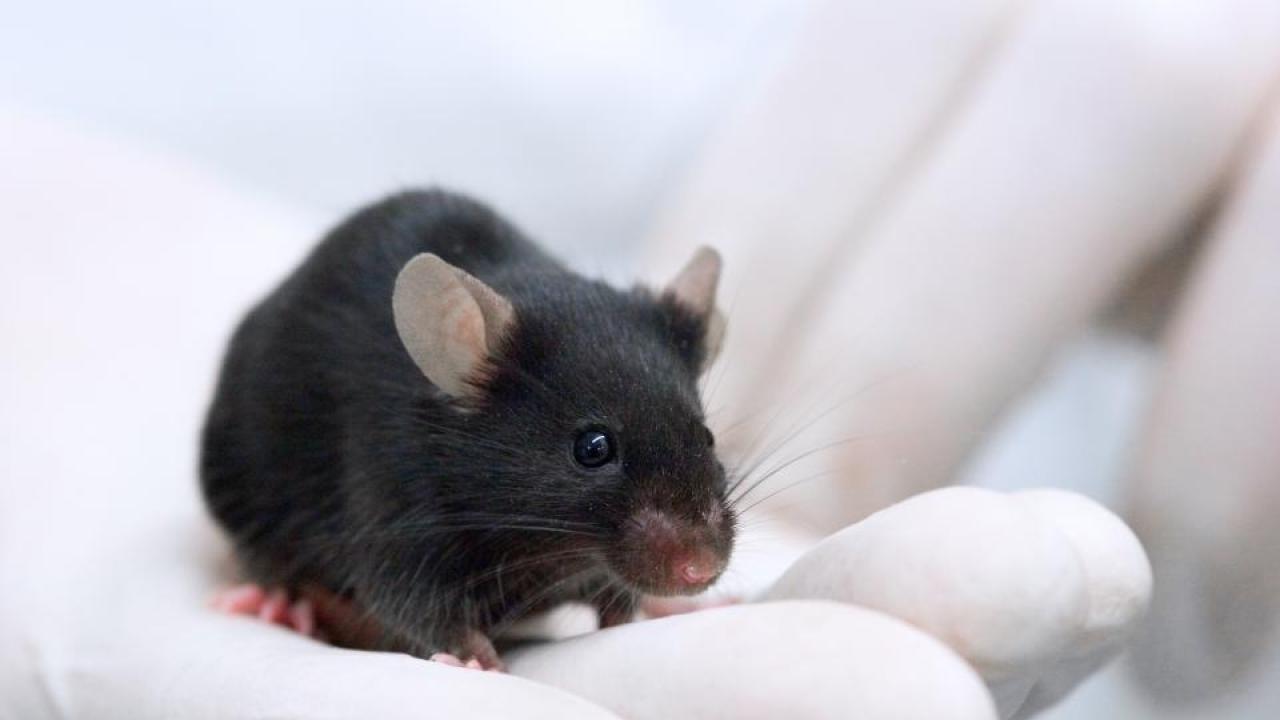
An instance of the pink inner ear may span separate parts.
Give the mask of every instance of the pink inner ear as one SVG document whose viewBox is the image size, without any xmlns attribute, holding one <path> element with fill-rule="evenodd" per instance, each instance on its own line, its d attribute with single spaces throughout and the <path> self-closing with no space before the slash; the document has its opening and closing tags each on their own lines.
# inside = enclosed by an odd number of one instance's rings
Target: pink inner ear
<svg viewBox="0 0 1280 720">
<path fill-rule="evenodd" d="M 485 339 L 485 322 L 483 314 L 471 294 L 461 283 L 450 277 L 442 289 L 432 294 L 427 300 L 423 327 L 428 330 L 422 337 L 420 367 L 430 380 L 444 391 L 456 397 L 467 394 L 471 389 L 468 382 L 476 373 L 489 354 Z"/>
<path fill-rule="evenodd" d="M 720 255 L 714 250 L 705 246 L 698 249 L 691 259 L 668 286 L 667 291 L 680 303 L 700 315 L 705 315 L 713 311 L 716 291 L 721 268 Z"/>
<path fill-rule="evenodd" d="M 406 349 L 424 375 L 434 384 L 449 395 L 460 397 L 474 390 L 469 383 L 489 357 L 490 348 L 507 328 L 514 316 L 510 303 L 478 280 L 431 254 L 422 254 L 409 261 L 398 277 L 392 302 L 397 330 Z"/>
<path fill-rule="evenodd" d="M 469 298 L 455 298 L 449 303 L 453 306 L 445 309 L 447 320 L 444 341 L 452 346 L 450 354 L 456 356 L 461 355 L 457 350 L 464 349 L 468 355 L 472 356 L 471 365 L 476 365 L 487 355 L 488 349 L 486 345 L 484 319 L 479 310 Z"/>
<path fill-rule="evenodd" d="M 489 354 L 497 347 L 500 340 L 509 330 L 514 321 L 514 310 L 508 300 L 474 277 L 460 270 L 455 270 L 458 281 L 468 292 L 482 314 L 482 326 L 485 356 Z"/>
</svg>

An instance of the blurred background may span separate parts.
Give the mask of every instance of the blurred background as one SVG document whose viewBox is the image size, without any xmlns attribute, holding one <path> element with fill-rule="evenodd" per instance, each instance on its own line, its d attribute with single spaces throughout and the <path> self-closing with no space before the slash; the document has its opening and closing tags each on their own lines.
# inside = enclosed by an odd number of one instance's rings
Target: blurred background
<svg viewBox="0 0 1280 720">
<path fill-rule="evenodd" d="M 1280 64 L 1280 23 L 1274 2 L 799 2 L 779 0 L 663 0 L 267 2 L 68 2 L 5 3 L 0 14 L 0 122 L 4 129 L 0 239 L 7 264 L 4 319 L 5 357 L 4 394 L 43 409 L 38 417 L 5 415 L 5 460 L 12 478 L 61 452 L 50 431 L 64 406 L 44 378 L 86 408 L 96 395 L 74 391 L 75 372 L 52 377 L 40 369 L 60 348 L 92 353 L 94 342 L 58 333 L 67 316 L 52 278 L 64 268 L 91 274 L 125 258 L 134 273 L 119 291 L 137 305 L 174 303 L 164 321 L 205 328 L 182 352 L 196 370 L 135 384 L 135 401 L 145 408 L 151 393 L 190 396 L 148 452 L 179 466 L 191 453 L 188 417 L 203 404 L 218 346 L 239 311 L 291 266 L 324 228 L 361 203 L 406 185 L 441 184 L 482 196 L 579 268 L 624 280 L 664 260 L 663 238 L 696 233 L 698 212 L 728 194 L 755 208 L 754 197 L 775 197 L 775 214 L 754 224 L 759 243 L 787 243 L 821 225 L 814 218 L 845 201 L 800 177 L 838 182 L 842 164 L 881 173 L 863 204 L 889 204 L 907 196 L 927 156 L 949 157 L 945 139 L 977 131 L 1002 89 L 1026 88 L 1021 128 L 1042 131 L 1063 117 L 1063 157 L 1078 185 L 1094 187 L 1109 166 L 1074 148 L 1082 134 L 1099 139 L 1098 156 L 1136 158 L 1139 182 L 1104 189 L 1120 207 L 1173 220 L 1138 232 L 1142 247 L 1117 260 L 1107 231 L 1059 244 L 1095 245 L 1123 288 L 1100 288 L 1070 321 L 1055 317 L 1053 339 L 1040 339 L 979 428 L 958 448 L 960 481 L 1004 489 L 1047 485 L 1078 490 L 1136 518 L 1143 540 L 1162 537 L 1165 505 L 1143 501 L 1144 437 L 1166 355 L 1166 322 L 1201 247 L 1263 153 Z M 1212 581 L 1162 570 L 1157 556 L 1157 597 L 1168 588 L 1189 600 L 1159 614 L 1162 626 L 1144 658 L 1114 663 L 1044 718 L 1275 717 L 1280 708 L 1280 653 L 1272 633 L 1274 579 L 1245 562 L 1226 580 L 1250 591 L 1211 607 Z M 1227 492 L 1254 509 L 1279 510 L 1280 467 L 1263 465 L 1264 487 L 1208 478 L 1203 486 L 1159 488 L 1207 503 Z M 1119 140 L 1070 122 L 1121 105 L 1096 78 L 1118 76 L 1139 86 L 1172 88 L 1116 120 L 1125 130 Z M 98 247 L 117 211 L 128 225 L 171 222 L 184 233 L 171 249 Z M 154 273 L 191 273 L 165 287 L 203 292 L 219 282 L 224 300 L 209 308 L 138 286 L 150 257 Z M 1020 182 L 1035 183 L 1038 160 L 1018 153 L 1036 140 L 995 126 L 993 161 L 1020 166 Z M 926 85 L 942 99 L 925 112 L 877 113 Z M 1241 519 L 1239 538 L 1261 558 L 1276 549 L 1274 537 Z M 168 203 L 166 175 L 207 193 L 206 204 Z M 1012 206 L 1004 212 L 1019 243 L 1035 244 L 1040 233 Z M 1260 337 L 1274 337 L 1278 306 L 1251 308 Z M 890 161 L 876 154 L 893 144 L 876 127 L 913 128 Z M 988 228 L 958 224 L 962 242 L 984 243 Z M 1228 548 L 1236 527 L 1227 522 L 1210 533 Z M 271 221 L 243 228 L 224 209 Z M 1275 382 L 1257 390 L 1263 401 L 1280 408 Z M 790 95 L 788 82 L 802 72 L 817 80 Z M 123 208 L 94 205 L 99 189 L 103 198 L 130 197 Z M 762 254 L 739 272 L 757 283 Z M 1163 633 L 1180 625 L 1194 636 L 1182 642 Z M 860 115 L 877 119 L 865 128 L 840 123 Z M 758 150 L 754 165 L 724 163 Z M 889 497 L 930 484 L 910 480 Z M 1098 57 L 1133 60 L 1107 69 Z M 130 337 L 97 328 L 95 339 Z M 1039 92 L 1058 83 L 1072 93 Z M 1266 432 L 1280 446 L 1280 424 Z"/>
<path fill-rule="evenodd" d="M 468 189 L 510 212 L 535 234 L 576 249 L 607 242 L 614 253 L 634 253 L 662 191 L 676 181 L 696 147 L 742 84 L 765 67 L 803 11 L 785 2 L 590 2 L 493 2 L 278 2 L 255 4 L 189 2 L 7 3 L 0 39 L 0 70 L 6 104 L 49 115 L 74 126 L 146 145 L 153 152 L 169 154 L 328 221 L 388 190 L 438 182 Z"/>
</svg>

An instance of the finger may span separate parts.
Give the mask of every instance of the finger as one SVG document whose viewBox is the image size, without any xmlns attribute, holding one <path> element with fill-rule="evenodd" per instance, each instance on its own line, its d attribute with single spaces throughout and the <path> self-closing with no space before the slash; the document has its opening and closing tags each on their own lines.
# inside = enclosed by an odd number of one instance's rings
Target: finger
<svg viewBox="0 0 1280 720">
<path fill-rule="evenodd" d="M 1280 608 L 1280 526 L 1275 521 L 1280 508 L 1280 274 L 1280 112 L 1274 112 L 1254 164 L 1211 238 L 1186 300 L 1178 313 L 1167 344 L 1168 358 L 1157 385 L 1132 482 L 1131 521 L 1151 552 L 1159 593 L 1134 655 L 1138 676 L 1157 698 L 1172 703 L 1209 699 L 1240 683 L 1268 649 Z"/>
<path fill-rule="evenodd" d="M 1110 661 L 1126 646 L 1150 605 L 1153 587 L 1150 563 L 1141 545 L 1130 528 L 1118 517 L 1094 501 L 1078 494 L 1051 489 L 1017 492 L 1010 497 L 1062 534 L 1075 551 L 1086 583 L 1087 610 L 1070 643 L 1053 663 L 1042 665 L 1038 677 L 1027 698 L 1014 717 L 1027 718 L 1058 702 L 1083 681 Z"/>
<path fill-rule="evenodd" d="M 829 0 L 818 4 L 776 71 L 735 105 L 673 196 L 649 238 L 653 265 L 673 272 L 697 245 L 713 244 L 728 258 L 720 298 L 729 315 L 728 347 L 712 382 L 723 384 L 725 397 L 739 397 L 790 349 L 797 326 L 794 319 L 810 301 L 834 259 L 854 251 L 862 227 L 939 127 L 938 123 L 1021 3 L 1016 0 L 984 0 L 962 3 L 915 0 L 893 3 L 850 3 Z"/>
<path fill-rule="evenodd" d="M 881 611 L 930 633 L 961 654 L 990 684 L 1002 717 L 1007 717 L 1024 702 L 1042 668 L 1056 661 L 1074 640 L 1087 610 L 1087 589 L 1078 559 L 1062 535 L 1001 493 L 973 488 L 949 488 L 919 495 L 882 511 L 831 536 L 795 562 L 765 594 L 766 599 L 817 598 L 835 600 Z"/>
<path fill-rule="evenodd" d="M 777 479 L 780 484 L 824 466 L 840 470 L 797 489 L 790 499 L 812 523 L 835 530 L 899 498 L 949 482 L 963 459 L 1014 394 L 1031 381 L 1059 341 L 1080 329 L 1133 269 L 1171 239 L 1223 175 L 1276 74 L 1280 45 L 1274 43 L 1280 4 L 1246 2 L 1177 4 L 1096 1 L 1036 3 L 920 172 L 887 209 L 860 253 L 838 268 L 841 283 L 822 302 L 823 312 L 800 348 L 790 378 L 838 378 L 859 395 L 807 436 L 811 440 L 858 438 Z"/>
<path fill-rule="evenodd" d="M 1009 495 L 976 488 L 944 488 L 905 500 L 833 535 L 798 559 L 764 595 L 766 599 L 816 598 L 829 599 L 877 610 L 905 621 L 939 639 L 969 662 L 987 682 L 1002 717 L 1023 716 L 1054 703 L 1114 655 L 1148 604 L 1151 586 L 1149 566 L 1135 538 L 1119 519 L 1092 501 L 1062 491 L 1036 491 Z"/>
<path fill-rule="evenodd" d="M 896 620 L 868 610 L 831 603 L 793 601 L 713 609 L 622 626 L 565 641 L 526 648 L 508 655 L 510 672 L 574 692 L 633 720 L 680 718 L 698 720 L 729 717 L 744 720 L 787 717 L 800 719 L 861 717 L 944 718 L 959 720 L 995 717 L 991 699 L 972 669 L 938 642 Z"/>
</svg>

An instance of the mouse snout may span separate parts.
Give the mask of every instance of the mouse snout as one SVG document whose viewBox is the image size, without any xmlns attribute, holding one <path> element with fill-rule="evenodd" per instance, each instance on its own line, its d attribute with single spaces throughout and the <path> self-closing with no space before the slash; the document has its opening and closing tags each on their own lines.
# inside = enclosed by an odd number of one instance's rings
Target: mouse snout
<svg viewBox="0 0 1280 720">
<path fill-rule="evenodd" d="M 685 556 L 677 556 L 670 565 L 669 569 L 674 583 L 690 586 L 705 586 L 714 580 L 719 574 L 722 568 L 719 558 L 710 552 L 704 550 L 700 550 Z"/>
<path fill-rule="evenodd" d="M 703 590 L 718 578 L 727 563 L 732 540 L 719 513 L 711 513 L 716 516 L 694 520 L 656 509 L 643 509 L 633 514 L 626 524 L 622 540 L 623 551 L 615 560 L 616 570 L 627 580 L 643 591 L 658 594 L 692 594 Z"/>
</svg>

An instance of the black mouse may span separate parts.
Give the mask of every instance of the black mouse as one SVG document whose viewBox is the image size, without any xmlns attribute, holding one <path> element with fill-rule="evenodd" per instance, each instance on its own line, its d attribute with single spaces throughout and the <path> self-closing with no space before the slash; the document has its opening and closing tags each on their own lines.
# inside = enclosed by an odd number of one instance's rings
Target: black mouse
<svg viewBox="0 0 1280 720">
<path fill-rule="evenodd" d="M 400 193 L 360 210 L 327 235 L 304 262 L 242 321 L 229 345 L 203 434 L 200 480 L 210 511 L 231 537 L 246 574 L 261 585 L 340 599 L 376 629 L 376 645 L 427 657 L 444 652 L 490 668 L 499 662 L 488 638 L 529 613 L 571 600 L 594 604 L 605 626 L 631 618 L 641 594 L 691 594 L 703 590 L 723 572 L 735 541 L 735 516 L 699 396 L 698 379 L 716 355 L 725 327 L 714 301 L 721 259 L 702 247 L 665 290 L 619 289 L 575 274 L 483 204 L 456 194 L 433 190 Z"/>
</svg>

